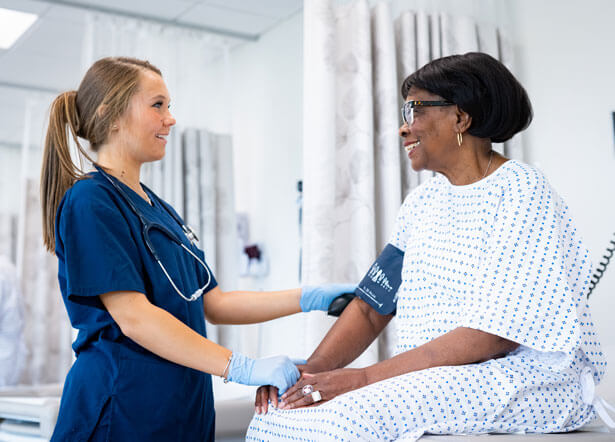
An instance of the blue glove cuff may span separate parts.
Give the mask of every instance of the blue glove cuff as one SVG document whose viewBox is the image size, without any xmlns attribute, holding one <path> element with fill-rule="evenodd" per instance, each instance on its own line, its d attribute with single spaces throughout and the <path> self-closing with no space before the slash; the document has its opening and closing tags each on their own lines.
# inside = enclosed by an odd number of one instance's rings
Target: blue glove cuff
<svg viewBox="0 0 615 442">
<path fill-rule="evenodd" d="M 301 288 L 300 307 L 302 312 L 308 312 L 314 310 L 314 305 L 316 300 L 314 296 L 312 296 L 314 290 L 317 289 L 317 286 L 305 286 Z"/>
<path fill-rule="evenodd" d="M 355 284 L 326 284 L 319 286 L 306 286 L 302 287 L 300 302 L 300 307 L 303 312 L 307 312 L 315 310 L 327 311 L 332 301 L 339 296 L 345 293 L 354 293 L 356 286 Z"/>
<path fill-rule="evenodd" d="M 249 385 L 252 371 L 254 364 L 254 360 L 237 352 L 233 352 L 229 366 L 227 380 L 234 382 Z"/>
</svg>

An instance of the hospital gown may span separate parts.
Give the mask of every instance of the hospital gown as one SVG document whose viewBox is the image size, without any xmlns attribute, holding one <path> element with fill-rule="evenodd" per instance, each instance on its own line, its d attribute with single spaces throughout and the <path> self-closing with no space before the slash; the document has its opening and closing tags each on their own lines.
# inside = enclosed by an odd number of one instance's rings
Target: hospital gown
<svg viewBox="0 0 615 442">
<path fill-rule="evenodd" d="M 247 432 L 247 440 L 366 440 L 414 441 L 424 434 L 471 434 L 493 432 L 559 432 L 577 429 L 595 417 L 591 400 L 583 397 L 604 374 L 605 363 L 586 302 L 585 294 L 591 273 L 588 253 L 579 238 L 567 207 L 539 171 L 523 163 L 509 160 L 488 177 L 470 185 L 455 186 L 439 174 L 412 192 L 401 207 L 390 243 L 405 251 L 397 308 L 397 354 L 413 349 L 459 327 L 478 329 L 516 342 L 521 345 L 505 357 L 471 365 L 437 367 L 393 377 L 341 395 L 319 406 L 292 410 L 271 410 L 265 415 L 255 415 Z"/>
</svg>

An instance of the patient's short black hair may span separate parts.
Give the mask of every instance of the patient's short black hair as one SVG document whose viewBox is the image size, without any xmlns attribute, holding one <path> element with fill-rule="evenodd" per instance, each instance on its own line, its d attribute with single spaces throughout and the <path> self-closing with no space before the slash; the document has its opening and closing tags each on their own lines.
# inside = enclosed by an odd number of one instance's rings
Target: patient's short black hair
<svg viewBox="0 0 615 442">
<path fill-rule="evenodd" d="M 530 125 L 533 115 L 531 104 L 525 89 L 502 63 L 485 53 L 471 52 L 463 55 L 453 55 L 434 60 L 425 65 L 405 79 L 401 87 L 402 98 L 406 99 L 412 86 L 428 91 L 454 103 L 473 118 L 468 133 L 483 138 L 488 138 L 495 142 L 505 142 Z"/>
</svg>

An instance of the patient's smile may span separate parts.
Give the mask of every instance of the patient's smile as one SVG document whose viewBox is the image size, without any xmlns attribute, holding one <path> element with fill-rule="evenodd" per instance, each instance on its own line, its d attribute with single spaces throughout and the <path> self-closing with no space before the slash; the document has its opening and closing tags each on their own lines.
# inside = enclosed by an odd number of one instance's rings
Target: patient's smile
<svg viewBox="0 0 615 442">
<path fill-rule="evenodd" d="M 421 143 L 420 140 L 416 140 L 418 141 L 408 143 L 404 143 L 404 147 L 405 147 L 407 153 L 409 153 Z"/>
</svg>

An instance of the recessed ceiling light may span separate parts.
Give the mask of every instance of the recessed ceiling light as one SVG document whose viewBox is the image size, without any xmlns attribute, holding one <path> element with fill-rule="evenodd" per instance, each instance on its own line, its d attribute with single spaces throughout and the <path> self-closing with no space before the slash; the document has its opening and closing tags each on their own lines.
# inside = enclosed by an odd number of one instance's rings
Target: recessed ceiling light
<svg viewBox="0 0 615 442">
<path fill-rule="evenodd" d="M 9 49 L 25 31 L 35 22 L 38 17 L 36 14 L 27 13 L 4 8 L 0 8 L 0 49 Z"/>
</svg>

